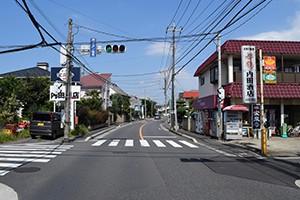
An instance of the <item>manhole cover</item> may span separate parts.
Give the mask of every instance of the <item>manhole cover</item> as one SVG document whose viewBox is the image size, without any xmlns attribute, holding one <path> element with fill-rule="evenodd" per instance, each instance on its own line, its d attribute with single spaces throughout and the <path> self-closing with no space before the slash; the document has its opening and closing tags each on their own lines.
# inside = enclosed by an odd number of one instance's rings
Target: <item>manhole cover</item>
<svg viewBox="0 0 300 200">
<path fill-rule="evenodd" d="M 37 167 L 20 167 L 22 168 L 18 168 L 14 170 L 14 172 L 21 173 L 30 173 L 40 171 L 41 169 Z"/>
</svg>

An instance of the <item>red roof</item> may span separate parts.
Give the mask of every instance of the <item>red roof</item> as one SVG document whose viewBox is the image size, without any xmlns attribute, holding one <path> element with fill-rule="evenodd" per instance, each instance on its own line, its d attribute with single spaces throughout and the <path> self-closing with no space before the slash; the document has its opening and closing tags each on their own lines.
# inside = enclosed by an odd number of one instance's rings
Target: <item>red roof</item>
<svg viewBox="0 0 300 200">
<path fill-rule="evenodd" d="M 263 53 L 270 54 L 300 54 L 300 42 L 294 41 L 273 41 L 253 40 L 228 40 L 221 46 L 221 50 L 222 54 L 225 53 L 241 53 L 241 46 L 246 45 L 256 46 L 257 49 L 261 48 L 263 52 Z M 199 76 L 200 72 L 202 72 L 208 65 L 217 60 L 217 52 L 215 52 L 205 61 L 199 66 L 194 75 L 195 76 Z"/>
<path fill-rule="evenodd" d="M 184 91 L 183 96 L 183 98 L 187 99 L 192 98 L 198 98 L 199 96 L 199 95 L 198 91 Z"/>
<path fill-rule="evenodd" d="M 300 98 L 300 83 L 283 83 L 279 84 L 269 85 L 264 85 L 264 98 Z M 224 85 L 225 92 L 225 96 L 230 98 L 231 97 L 242 98 L 242 84 L 240 83 L 231 83 L 225 86 Z M 257 85 L 257 96 L 260 97 L 260 85 Z"/>
<path fill-rule="evenodd" d="M 108 80 L 109 80 L 112 74 L 111 73 L 107 73 L 103 74 L 94 73 L 83 77 L 80 79 L 81 83 L 84 88 L 99 88 L 103 86 L 106 82 Z"/>
</svg>

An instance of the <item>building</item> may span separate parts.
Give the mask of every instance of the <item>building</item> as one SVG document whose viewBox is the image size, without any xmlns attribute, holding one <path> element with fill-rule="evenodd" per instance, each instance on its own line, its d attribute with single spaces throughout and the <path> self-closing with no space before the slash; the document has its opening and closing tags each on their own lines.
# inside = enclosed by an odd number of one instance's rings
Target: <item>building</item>
<svg viewBox="0 0 300 200">
<path fill-rule="evenodd" d="M 255 46 L 256 51 L 262 49 L 263 56 L 274 56 L 276 59 L 275 76 L 276 83 L 268 84 L 264 83 L 264 97 L 265 125 L 268 127 L 276 127 L 278 134 L 281 126 L 285 123 L 289 125 L 295 126 L 297 122 L 300 122 L 300 42 L 288 41 L 270 41 L 248 40 L 227 40 L 221 47 L 221 84 L 225 91 L 225 98 L 223 104 L 223 108 L 230 105 L 243 105 L 249 109 L 249 112 L 243 112 L 243 123 L 252 124 L 251 111 L 251 105 L 243 102 L 241 50 L 242 46 Z M 216 135 L 217 109 L 218 69 L 218 53 L 214 52 L 210 57 L 201 64 L 193 75 L 198 78 L 200 98 L 195 101 L 194 107 L 199 111 L 199 119 L 200 127 L 197 132 L 213 135 Z M 258 53 L 256 52 L 256 64 L 257 104 L 260 104 L 260 89 L 259 62 Z"/>
<path fill-rule="evenodd" d="M 111 82 L 111 78 L 112 74 L 110 73 L 102 73 L 104 74 L 97 73 L 93 73 L 82 77 L 81 78 L 80 80 L 82 85 L 81 90 L 81 97 L 84 97 L 86 92 L 94 90 L 100 91 L 101 93 L 101 98 L 104 99 L 104 104 L 103 106 L 105 110 L 109 105 L 110 99 L 109 101 L 109 96 L 114 94 L 116 93 L 121 94 L 125 96 L 129 95 L 125 92 L 114 83 Z"/>
<path fill-rule="evenodd" d="M 50 77 L 49 65 L 47 62 L 38 62 L 36 66 L 19 70 L 5 73 L 1 74 L 0 73 L 0 78 L 2 78 L 6 76 L 13 76 L 17 78 L 23 78 L 34 77 L 32 78 L 41 77 Z"/>
</svg>

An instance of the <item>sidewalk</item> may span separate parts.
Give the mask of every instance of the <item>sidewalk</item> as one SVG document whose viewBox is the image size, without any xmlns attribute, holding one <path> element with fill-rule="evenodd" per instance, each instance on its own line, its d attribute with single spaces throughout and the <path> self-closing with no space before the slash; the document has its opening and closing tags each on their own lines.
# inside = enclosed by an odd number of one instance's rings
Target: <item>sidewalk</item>
<svg viewBox="0 0 300 200">
<path fill-rule="evenodd" d="M 273 137 L 269 140 L 267 140 L 267 156 L 274 157 L 299 157 L 300 159 L 300 137 L 283 138 L 276 136 L 274 137 Z M 184 134 L 194 138 L 201 141 L 210 140 L 224 145 L 229 144 L 234 148 L 247 148 L 245 149 L 258 153 L 262 152 L 261 151 L 261 140 L 259 139 L 255 139 L 251 137 L 243 137 L 243 139 L 239 140 L 234 140 L 226 141 L 214 139 L 207 136 L 192 132 L 187 131 L 185 130 L 179 129 L 176 134 Z M 171 126 L 165 123 L 165 125 L 168 129 Z"/>
</svg>

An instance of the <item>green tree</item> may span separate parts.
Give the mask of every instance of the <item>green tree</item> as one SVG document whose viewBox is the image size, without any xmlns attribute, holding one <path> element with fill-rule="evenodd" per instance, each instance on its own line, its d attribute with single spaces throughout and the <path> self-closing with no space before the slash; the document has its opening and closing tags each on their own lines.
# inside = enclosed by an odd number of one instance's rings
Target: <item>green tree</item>
<svg viewBox="0 0 300 200">
<path fill-rule="evenodd" d="M 124 96 L 120 94 L 117 93 L 110 96 L 110 100 L 112 101 L 112 105 L 113 106 L 109 107 L 109 111 L 114 114 L 115 117 L 113 118 L 116 119 L 117 117 L 117 115 L 125 115 L 126 119 L 129 119 L 130 109 L 130 98 L 126 96 Z"/>
</svg>

